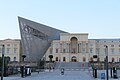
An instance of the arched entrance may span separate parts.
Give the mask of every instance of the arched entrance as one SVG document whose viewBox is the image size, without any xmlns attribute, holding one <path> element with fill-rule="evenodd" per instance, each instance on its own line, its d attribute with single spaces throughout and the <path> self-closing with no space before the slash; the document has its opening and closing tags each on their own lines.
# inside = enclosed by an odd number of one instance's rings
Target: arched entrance
<svg viewBox="0 0 120 80">
<path fill-rule="evenodd" d="M 76 56 L 73 56 L 71 59 L 72 62 L 77 62 L 77 60 Z"/>
</svg>

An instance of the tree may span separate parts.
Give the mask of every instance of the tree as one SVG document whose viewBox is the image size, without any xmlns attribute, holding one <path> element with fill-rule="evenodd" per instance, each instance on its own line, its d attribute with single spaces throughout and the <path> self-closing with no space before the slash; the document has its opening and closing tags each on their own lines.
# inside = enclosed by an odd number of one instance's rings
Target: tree
<svg viewBox="0 0 120 80">
<path fill-rule="evenodd" d="M 50 62 L 52 62 L 53 55 L 49 55 Z"/>
</svg>

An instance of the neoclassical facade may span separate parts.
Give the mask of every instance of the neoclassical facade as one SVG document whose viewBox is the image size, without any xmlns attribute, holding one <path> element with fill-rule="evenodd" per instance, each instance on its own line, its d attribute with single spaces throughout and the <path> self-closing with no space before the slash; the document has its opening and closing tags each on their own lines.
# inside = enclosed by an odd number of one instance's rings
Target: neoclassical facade
<svg viewBox="0 0 120 80">
<path fill-rule="evenodd" d="M 5 57 L 9 57 L 10 59 L 10 61 L 15 61 L 19 62 L 21 57 L 21 40 L 19 39 L 7 39 L 3 40 L 0 40 L 0 45 L 4 45 L 5 47 L 5 51 L 4 55 Z M 0 46 L 0 56 L 2 56 L 2 46 Z"/>
<path fill-rule="evenodd" d="M 53 40 L 50 47 L 48 49 L 45 55 L 44 56 L 47 61 L 49 61 L 49 55 L 53 55 L 53 61 L 64 62 L 88 62 L 93 60 L 93 55 L 97 55 L 97 60 L 102 61 L 106 60 L 105 59 L 106 53 L 106 47 L 104 46 L 108 46 L 108 52 L 109 62 L 120 62 L 120 39 L 88 39 L 88 33 L 60 33 L 60 40 Z"/>
</svg>

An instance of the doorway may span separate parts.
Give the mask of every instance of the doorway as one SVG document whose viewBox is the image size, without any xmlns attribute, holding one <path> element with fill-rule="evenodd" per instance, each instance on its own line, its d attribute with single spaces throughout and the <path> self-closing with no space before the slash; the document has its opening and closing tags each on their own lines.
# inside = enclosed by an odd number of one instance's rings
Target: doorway
<svg viewBox="0 0 120 80">
<path fill-rule="evenodd" d="M 76 56 L 74 56 L 71 58 L 71 62 L 77 62 L 77 60 Z"/>
</svg>

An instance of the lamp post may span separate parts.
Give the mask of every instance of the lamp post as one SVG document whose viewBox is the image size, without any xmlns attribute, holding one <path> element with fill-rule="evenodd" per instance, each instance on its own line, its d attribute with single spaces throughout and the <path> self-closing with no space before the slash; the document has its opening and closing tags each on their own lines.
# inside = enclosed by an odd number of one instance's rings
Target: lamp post
<svg viewBox="0 0 120 80">
<path fill-rule="evenodd" d="M 5 47 L 6 46 L 2 45 L 2 65 L 1 76 L 1 80 L 3 80 L 4 72 L 4 59 Z"/>
<path fill-rule="evenodd" d="M 108 69 L 108 46 L 106 44 L 105 48 L 106 60 L 106 76 L 107 80 L 109 80 Z"/>
</svg>

